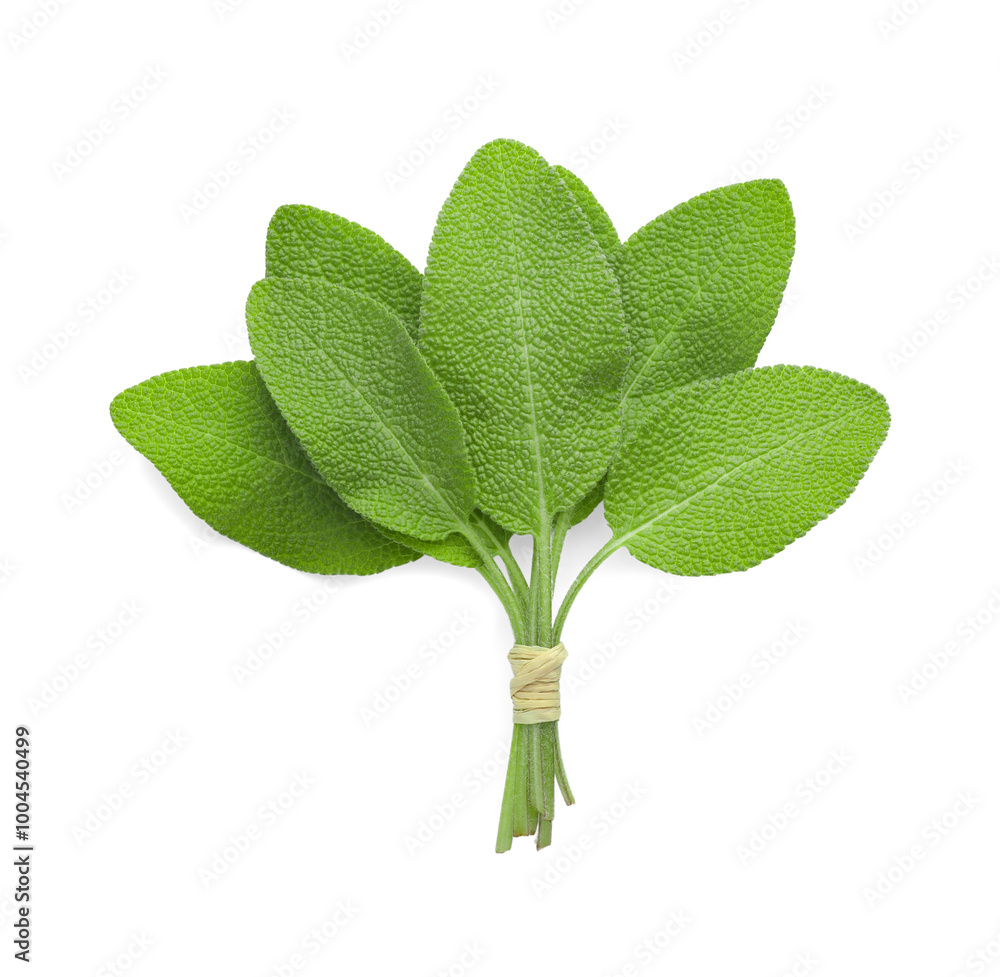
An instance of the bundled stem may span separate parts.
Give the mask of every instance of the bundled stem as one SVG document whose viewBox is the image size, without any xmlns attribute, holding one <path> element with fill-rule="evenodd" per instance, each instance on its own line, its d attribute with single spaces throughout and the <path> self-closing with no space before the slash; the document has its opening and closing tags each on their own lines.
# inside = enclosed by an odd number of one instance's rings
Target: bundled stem
<svg viewBox="0 0 1000 977">
<path fill-rule="evenodd" d="M 571 513 L 564 512 L 551 519 L 542 519 L 542 531 L 535 536 L 530 581 L 526 580 L 506 541 L 493 532 L 486 520 L 474 520 L 470 525 L 470 541 L 482 558 L 479 572 L 501 600 L 510 621 L 515 642 L 542 648 L 549 648 L 559 641 L 568 611 L 583 585 L 600 564 L 619 547 L 617 541 L 611 541 L 587 564 L 569 588 L 556 617 L 553 621 L 553 592 L 564 540 L 571 523 Z M 514 724 L 496 846 L 498 852 L 510 850 L 513 837 L 534 835 L 539 849 L 551 844 L 556 784 L 567 806 L 574 803 L 561 753 L 557 721 Z"/>
<path fill-rule="evenodd" d="M 574 803 L 561 754 L 557 721 L 534 723 L 514 723 L 509 761 L 499 823 L 496 850 L 502 852 L 510 850 L 513 837 L 534 835 L 539 849 L 551 844 L 557 783 L 566 805 Z M 530 584 L 526 584 L 513 558 L 505 559 L 502 550 L 511 553 L 504 543 L 500 554 L 511 576 L 511 587 L 521 600 L 524 611 L 521 628 L 512 620 L 515 642 L 549 648 L 556 639 L 552 625 L 553 591 L 562 544 L 570 522 L 568 515 L 558 515 L 554 521 L 543 520 L 543 530 L 535 537 Z"/>
<path fill-rule="evenodd" d="M 557 721 L 525 725 L 514 724 L 510 757 L 498 831 L 496 851 L 503 852 L 510 849 L 513 837 L 536 835 L 539 850 L 551 843 L 555 801 L 555 787 L 558 782 L 565 804 L 572 804 L 574 799 L 569 787 L 560 753 Z"/>
</svg>

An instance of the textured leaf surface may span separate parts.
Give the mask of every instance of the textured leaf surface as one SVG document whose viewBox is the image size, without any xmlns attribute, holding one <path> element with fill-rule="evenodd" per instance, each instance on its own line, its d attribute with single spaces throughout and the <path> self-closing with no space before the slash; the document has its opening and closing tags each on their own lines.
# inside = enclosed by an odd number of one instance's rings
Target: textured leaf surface
<svg viewBox="0 0 1000 977">
<path fill-rule="evenodd" d="M 381 529 L 387 537 L 419 553 L 452 565 L 473 568 L 478 566 L 483 562 L 475 549 L 464 536 L 456 533 L 439 540 L 423 540 L 387 529 Z"/>
<path fill-rule="evenodd" d="M 416 551 L 446 563 L 467 567 L 476 567 L 481 565 L 482 559 L 473 546 L 463 535 L 456 533 L 442 540 L 432 541 L 422 540 L 403 534 L 384 529 L 382 531 L 391 538 Z M 474 512 L 469 520 L 475 525 L 482 526 L 487 537 L 485 546 L 488 550 L 494 548 L 490 536 L 506 544 L 511 534 L 482 513 Z"/>
<path fill-rule="evenodd" d="M 624 445 L 609 473 L 604 511 L 615 536 L 640 560 L 674 574 L 699 575 L 746 569 L 775 554 L 837 508 L 851 494 L 886 435 L 890 418 L 884 398 L 875 390 L 845 376 L 809 367 L 778 366 L 745 371 L 715 380 L 697 382 L 673 392 Z"/>
<path fill-rule="evenodd" d="M 574 526 L 585 520 L 594 510 L 604 497 L 605 482 L 603 478 L 577 503 L 572 507 L 570 519 L 570 526 Z"/>
<path fill-rule="evenodd" d="M 613 268 L 616 269 L 621 255 L 621 241 L 610 217 L 589 188 L 576 174 L 562 166 L 552 167 L 566 184 L 575 200 L 583 211 L 597 240 Z"/>
<path fill-rule="evenodd" d="M 335 214 L 304 205 L 281 206 L 273 216 L 268 228 L 266 246 L 266 276 L 287 278 L 318 277 L 330 283 L 345 286 L 380 301 L 402 320 L 414 339 L 418 325 L 422 277 L 415 267 L 376 233 Z"/>
<path fill-rule="evenodd" d="M 683 203 L 640 229 L 625 243 L 618 270 L 632 351 L 625 387 L 625 418 L 628 425 L 656 406 L 663 394 L 691 381 L 725 375 L 753 366 L 776 316 L 789 271 L 794 248 L 794 219 L 786 190 L 779 180 L 759 180 L 714 190 Z"/>
<path fill-rule="evenodd" d="M 479 487 L 479 506 L 507 529 L 532 534 L 557 512 L 577 503 L 602 477 L 619 438 L 621 383 L 628 354 L 619 291 L 605 255 L 565 184 L 535 151 L 516 142 L 500 140 L 482 147 L 464 170 L 442 210 L 430 248 L 421 309 L 420 347 L 460 413 Z"/>
<path fill-rule="evenodd" d="M 461 527 L 475 502 L 475 483 L 470 470 L 458 415 L 398 318 L 382 304 L 352 290 L 313 279 L 266 279 L 254 285 L 246 307 L 251 346 L 264 379 L 281 412 L 324 478 L 352 508 L 387 528 L 427 540 L 443 539 Z"/>
<path fill-rule="evenodd" d="M 610 217 L 589 188 L 578 175 L 560 165 L 553 168 L 567 185 L 576 201 L 581 207 L 593 231 L 613 270 L 617 274 L 622 255 L 621 241 Z M 574 526 L 586 519 L 603 499 L 604 483 L 603 478 L 573 508 L 570 525 Z"/>
<path fill-rule="evenodd" d="M 220 533 L 286 565 L 308 572 L 362 574 L 378 572 L 416 559 L 419 554 L 386 538 L 361 516 L 350 509 L 320 477 L 281 416 L 253 364 L 241 361 L 179 370 L 154 377 L 117 395 L 111 406 L 112 419 L 121 434 L 159 469 L 192 511 Z"/>
</svg>

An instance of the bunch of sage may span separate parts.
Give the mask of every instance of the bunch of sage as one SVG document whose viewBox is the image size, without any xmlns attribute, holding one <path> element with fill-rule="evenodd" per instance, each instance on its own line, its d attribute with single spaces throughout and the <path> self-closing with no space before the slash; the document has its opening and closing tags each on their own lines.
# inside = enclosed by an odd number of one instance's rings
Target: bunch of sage
<svg viewBox="0 0 1000 977">
<path fill-rule="evenodd" d="M 566 803 L 573 803 L 558 743 L 558 671 L 565 654 L 561 639 L 568 612 L 595 568 L 621 547 L 661 571 L 689 576 L 744 570 L 768 559 L 837 508 L 854 489 L 888 431 L 889 415 L 882 395 L 855 380 L 813 367 L 753 366 L 778 311 L 794 250 L 794 219 L 783 183 L 761 179 L 708 192 L 663 213 L 622 244 L 606 212 L 578 177 L 519 142 L 498 139 L 477 151 L 440 211 L 423 275 L 377 234 L 331 213 L 304 206 L 281 207 L 267 229 L 265 278 L 252 287 L 245 312 L 254 360 L 176 370 L 140 383 L 115 397 L 110 411 L 120 434 L 155 464 L 193 511 L 219 532 L 292 568 L 320 574 L 372 574 L 427 556 L 476 570 L 497 595 L 512 625 L 515 725 L 496 847 L 503 852 L 518 835 L 536 835 L 539 848 L 550 843 L 557 782 Z M 560 558 L 567 532 L 601 504 L 612 536 L 554 602 Z M 521 568 L 509 545 L 515 533 L 534 541 L 530 567 Z"/>
</svg>

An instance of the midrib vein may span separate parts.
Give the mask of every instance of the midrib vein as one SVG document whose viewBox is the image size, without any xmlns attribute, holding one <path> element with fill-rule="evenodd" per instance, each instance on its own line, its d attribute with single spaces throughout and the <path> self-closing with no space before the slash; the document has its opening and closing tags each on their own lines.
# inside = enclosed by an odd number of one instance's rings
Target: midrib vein
<svg viewBox="0 0 1000 977">
<path fill-rule="evenodd" d="M 757 462 L 764 460 L 787 446 L 826 429 L 854 415 L 862 412 L 865 408 L 855 408 L 840 416 L 792 437 L 758 455 L 753 456 L 734 468 L 728 470 L 712 482 L 693 493 L 624 535 L 616 538 L 619 547 L 631 539 L 660 522 L 670 515 L 686 506 L 724 481 Z"/>
</svg>

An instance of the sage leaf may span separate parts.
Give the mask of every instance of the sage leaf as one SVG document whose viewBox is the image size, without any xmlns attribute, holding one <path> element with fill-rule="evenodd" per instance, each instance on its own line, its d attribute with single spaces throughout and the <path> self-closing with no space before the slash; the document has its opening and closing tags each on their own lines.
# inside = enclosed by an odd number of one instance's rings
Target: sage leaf
<svg viewBox="0 0 1000 977">
<path fill-rule="evenodd" d="M 314 279 L 267 278 L 254 285 L 247 303 L 248 336 L 262 375 L 279 408 L 321 474 L 351 508 L 391 530 L 426 540 L 439 540 L 462 529 L 475 502 L 475 483 L 470 469 L 458 415 L 397 316 L 380 303 L 351 289 Z"/>
<path fill-rule="evenodd" d="M 558 165 L 552 168 L 565 182 L 573 197 L 584 213 L 590 226 L 613 270 L 616 269 L 621 256 L 621 241 L 610 217 L 589 188 L 578 175 L 562 166 Z"/>
<path fill-rule="evenodd" d="M 320 477 L 278 411 L 253 363 L 239 361 L 177 370 L 157 376 L 121 392 L 110 405 L 113 422 L 122 436 L 157 467 L 193 512 L 220 533 L 286 565 L 309 572 L 329 574 L 371 574 L 417 559 L 418 553 L 386 538 L 361 516 L 350 509 Z"/>
<path fill-rule="evenodd" d="M 546 532 L 554 514 L 577 503 L 603 476 L 619 438 L 621 387 L 628 353 L 618 286 L 594 233 L 566 185 L 535 150 L 511 140 L 497 140 L 479 150 L 464 170 L 441 211 L 430 248 L 421 306 L 420 347 L 462 418 L 479 492 L 478 506 L 507 529 L 523 534 Z"/>
<path fill-rule="evenodd" d="M 440 540 L 423 540 L 401 533 L 397 533 L 384 527 L 377 527 L 388 537 L 420 553 L 453 565 L 472 568 L 479 567 L 483 562 L 482 556 L 463 534 L 455 533 Z M 488 550 L 495 549 L 497 544 L 506 545 L 512 534 L 498 525 L 486 515 L 475 509 L 470 519 L 471 526 L 481 525 L 483 531 L 479 534 L 484 537 L 484 544 Z"/>
<path fill-rule="evenodd" d="M 618 268 L 632 351 L 625 387 L 625 421 L 628 425 L 656 406 L 664 393 L 695 380 L 725 375 L 753 366 L 775 319 L 787 279 L 794 248 L 794 220 L 787 192 L 780 181 L 771 179 L 743 183 L 708 192 L 679 205 L 641 228 L 626 241 Z"/>
<path fill-rule="evenodd" d="M 389 538 L 419 553 L 449 564 L 462 567 L 474 568 L 482 564 L 482 559 L 466 538 L 456 532 L 440 540 L 423 540 L 381 527 L 380 530 Z"/>
<path fill-rule="evenodd" d="M 605 480 L 602 479 L 577 503 L 570 509 L 569 523 L 571 527 L 577 525 L 588 517 L 602 500 L 604 496 Z"/>
<path fill-rule="evenodd" d="M 351 288 L 383 303 L 403 321 L 411 337 L 416 341 L 422 283 L 422 275 L 408 260 L 375 233 L 338 215 L 303 205 L 288 205 L 278 209 L 269 224 L 266 249 L 268 277 L 318 277 L 331 283 Z M 382 531 L 418 551 L 454 565 L 476 567 L 482 562 L 474 547 L 458 533 L 437 541 L 419 540 L 381 527 Z"/>
<path fill-rule="evenodd" d="M 613 271 L 617 272 L 622 255 L 622 246 L 617 232 L 610 217 L 589 188 L 578 175 L 562 166 L 554 166 L 554 171 L 563 179 L 578 205 L 580 205 Z M 603 478 L 572 509 L 570 516 L 570 526 L 574 526 L 586 519 L 603 499 L 604 483 Z"/>
<path fill-rule="evenodd" d="M 660 405 L 625 444 L 609 471 L 604 510 L 618 545 L 624 544 L 637 559 L 674 574 L 697 575 L 744 570 L 774 555 L 840 506 L 857 485 L 887 433 L 890 415 L 884 398 L 874 389 L 839 374 L 810 367 L 778 366 L 747 370 L 721 378 L 693 383 L 664 396 Z"/>
<path fill-rule="evenodd" d="M 415 340 L 418 325 L 422 278 L 420 272 L 401 254 L 374 232 L 335 214 L 306 205 L 287 205 L 279 208 L 270 220 L 266 242 L 266 276 L 287 278 L 318 277 L 332 284 L 345 286 L 379 301 L 401 319 Z"/>
</svg>

